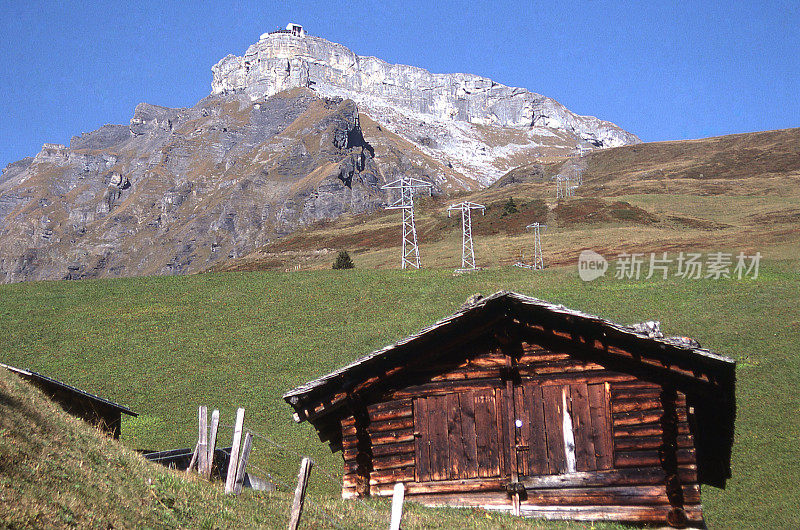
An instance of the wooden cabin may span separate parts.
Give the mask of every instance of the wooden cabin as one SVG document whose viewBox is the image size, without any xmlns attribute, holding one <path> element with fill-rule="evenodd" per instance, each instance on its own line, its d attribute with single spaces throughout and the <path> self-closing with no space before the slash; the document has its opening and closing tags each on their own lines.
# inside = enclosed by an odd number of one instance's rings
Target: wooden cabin
<svg viewBox="0 0 800 530">
<path fill-rule="evenodd" d="M 633 328 L 515 293 L 501 292 L 466 303 L 460 311 L 415 334 L 283 395 L 295 410 L 295 421 L 309 421 L 334 451 L 341 451 L 344 460 L 343 497 L 392 494 L 394 483 L 403 482 L 407 499 L 429 505 L 473 506 L 550 519 L 604 520 L 684 526 L 702 525 L 701 483 L 723 487 L 729 476 L 735 414 L 735 361 L 700 348 L 692 339 L 663 338 L 657 328 Z"/>
<path fill-rule="evenodd" d="M 121 433 L 121 413 L 136 417 L 138 414 L 123 406 L 75 387 L 41 374 L 0 363 L 0 368 L 5 368 L 37 387 L 70 414 L 78 417 L 99 428 L 117 440 Z"/>
</svg>

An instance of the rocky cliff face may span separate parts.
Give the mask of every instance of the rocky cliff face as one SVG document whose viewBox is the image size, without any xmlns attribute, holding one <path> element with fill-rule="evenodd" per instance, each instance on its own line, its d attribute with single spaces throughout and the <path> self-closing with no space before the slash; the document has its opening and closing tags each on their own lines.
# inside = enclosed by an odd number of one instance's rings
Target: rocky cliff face
<svg viewBox="0 0 800 530">
<path fill-rule="evenodd" d="M 613 147 L 639 142 L 638 138 L 613 124 L 593 117 L 575 115 L 555 100 L 520 88 L 509 87 L 475 75 L 465 74 L 434 74 L 418 67 L 389 64 L 377 58 L 358 56 L 346 47 L 315 36 L 278 32 L 265 34 L 240 57 L 228 55 L 213 67 L 212 93 L 242 92 L 255 99 L 294 87 L 307 87 L 322 95 L 350 98 L 357 102 L 363 111 L 435 157 L 477 177 L 484 184 L 491 183 L 514 165 L 513 155 L 526 151 L 525 156 L 541 154 L 549 148 L 573 148 L 580 143 L 598 148 Z M 509 128 L 516 134 L 512 141 L 498 141 L 497 129 L 508 133 Z"/>
<path fill-rule="evenodd" d="M 464 181 L 451 169 L 434 162 L 398 139 L 387 135 L 370 122 L 363 131 L 358 108 L 352 100 L 322 98 L 303 88 L 256 100 L 238 95 L 213 95 L 191 108 L 174 109 L 147 104 L 138 105 L 129 125 L 109 125 L 71 140 L 70 146 L 46 144 L 38 155 L 6 166 L 0 179 L 0 282 L 27 280 L 156 274 L 179 274 L 206 270 L 216 262 L 236 257 L 298 228 L 351 213 L 367 212 L 381 207 L 386 199 L 379 186 L 403 171 L 436 183 L 437 193 L 474 186 L 475 181 Z"/>
</svg>

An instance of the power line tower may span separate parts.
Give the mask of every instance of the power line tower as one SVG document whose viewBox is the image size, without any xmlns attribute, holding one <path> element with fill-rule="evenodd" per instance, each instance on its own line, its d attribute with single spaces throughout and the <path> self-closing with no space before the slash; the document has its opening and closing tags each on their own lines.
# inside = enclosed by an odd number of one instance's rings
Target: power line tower
<svg viewBox="0 0 800 530">
<path fill-rule="evenodd" d="M 427 187 L 431 191 L 432 184 L 423 180 L 408 176 L 401 176 L 399 179 L 385 185 L 380 189 L 391 190 L 399 190 L 400 194 L 398 199 L 388 204 L 385 209 L 402 209 L 402 245 L 401 268 L 405 269 L 411 267 L 418 269 L 422 266 L 418 248 L 414 217 L 414 204 L 413 197 L 415 189 Z"/>
<path fill-rule="evenodd" d="M 544 265 L 542 252 L 541 235 L 546 231 L 546 225 L 536 222 L 525 227 L 533 231 L 534 239 L 534 254 L 532 269 L 543 269 Z"/>
<path fill-rule="evenodd" d="M 573 174 L 575 182 L 575 186 L 579 186 L 582 185 L 582 178 L 585 168 L 583 164 L 583 158 L 586 153 L 591 151 L 591 149 L 581 144 L 576 149 L 570 156 L 573 164 Z"/>
<path fill-rule="evenodd" d="M 482 213 L 485 213 L 485 206 L 467 201 L 452 205 L 447 209 L 449 218 L 452 211 L 460 211 L 462 220 L 462 258 L 460 271 L 472 270 L 476 269 L 473 243 L 471 225 L 471 210 L 480 209 Z"/>
<path fill-rule="evenodd" d="M 556 179 L 557 188 L 556 193 L 556 199 L 565 198 L 574 196 L 574 191 L 577 186 L 574 182 L 572 178 L 568 177 L 561 176 L 557 176 Z"/>
</svg>

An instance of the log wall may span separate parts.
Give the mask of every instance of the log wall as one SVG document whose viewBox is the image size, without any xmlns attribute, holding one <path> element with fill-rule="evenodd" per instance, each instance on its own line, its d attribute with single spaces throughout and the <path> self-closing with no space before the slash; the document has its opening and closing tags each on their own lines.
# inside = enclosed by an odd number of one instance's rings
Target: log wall
<svg viewBox="0 0 800 530">
<path fill-rule="evenodd" d="M 391 495 L 395 482 L 405 482 L 407 499 L 431 505 L 479 506 L 492 509 L 511 510 L 514 491 L 518 494 L 521 514 L 554 519 L 596 520 L 601 519 L 675 524 L 703 522 L 695 450 L 689 427 L 686 397 L 663 383 L 649 382 L 567 353 L 550 351 L 526 342 L 513 347 L 497 348 L 478 354 L 457 355 L 404 373 L 405 385 L 368 400 L 341 421 L 344 467 L 343 496 Z M 550 418 L 561 418 L 562 392 L 567 397 L 575 438 L 576 472 L 566 472 L 566 463 L 541 456 L 564 454 L 559 421 Z M 508 410 L 515 411 L 516 418 L 509 418 Z M 515 419 L 523 424 L 515 430 Z"/>
</svg>

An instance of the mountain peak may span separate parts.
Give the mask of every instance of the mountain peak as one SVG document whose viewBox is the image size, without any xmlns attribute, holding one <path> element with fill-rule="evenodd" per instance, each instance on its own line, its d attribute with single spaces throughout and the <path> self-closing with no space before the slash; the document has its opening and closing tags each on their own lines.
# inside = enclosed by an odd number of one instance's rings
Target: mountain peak
<svg viewBox="0 0 800 530">
<path fill-rule="evenodd" d="M 213 66 L 212 93 L 244 92 L 253 100 L 272 95 L 288 88 L 307 87 L 324 96 L 335 96 L 353 99 L 366 112 L 379 120 L 386 109 L 413 118 L 438 122 L 459 122 L 482 126 L 511 127 L 521 129 L 542 127 L 574 134 L 577 145 L 583 143 L 599 148 L 613 147 L 640 142 L 637 137 L 613 124 L 594 117 L 576 115 L 551 98 L 520 88 L 503 85 L 481 76 L 463 73 L 435 74 L 419 67 L 391 64 L 377 58 L 357 55 L 347 47 L 307 33 L 301 25 L 291 23 L 283 30 L 266 33 L 241 56 L 229 55 Z"/>
</svg>

